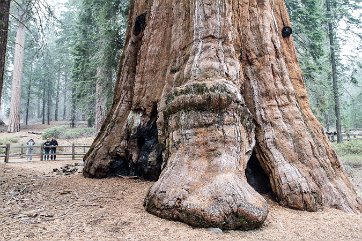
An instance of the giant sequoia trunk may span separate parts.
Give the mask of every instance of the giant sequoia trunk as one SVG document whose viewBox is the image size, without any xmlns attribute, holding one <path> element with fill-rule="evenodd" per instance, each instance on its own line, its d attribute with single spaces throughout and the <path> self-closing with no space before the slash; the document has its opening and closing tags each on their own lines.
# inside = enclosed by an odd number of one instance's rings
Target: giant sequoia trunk
<svg viewBox="0 0 362 241">
<path fill-rule="evenodd" d="M 147 211 L 164 218 L 177 220 L 199 227 L 218 227 L 226 229 L 248 229 L 260 226 L 266 218 L 268 211 L 267 201 L 258 192 L 269 185 L 279 203 L 284 206 L 313 212 L 327 206 L 349 211 L 358 211 L 360 207 L 359 200 L 338 159 L 324 135 L 322 127 L 311 112 L 301 72 L 297 61 L 292 38 L 285 27 L 290 24 L 283 0 L 265 1 L 248 0 L 244 1 L 224 0 L 165 1 L 156 0 L 140 1 L 134 0 L 131 9 L 126 44 L 119 73 L 113 105 L 97 137 L 85 158 L 84 176 L 101 178 L 119 175 L 136 175 L 151 180 L 158 180 L 148 192 L 144 204 Z"/>
</svg>

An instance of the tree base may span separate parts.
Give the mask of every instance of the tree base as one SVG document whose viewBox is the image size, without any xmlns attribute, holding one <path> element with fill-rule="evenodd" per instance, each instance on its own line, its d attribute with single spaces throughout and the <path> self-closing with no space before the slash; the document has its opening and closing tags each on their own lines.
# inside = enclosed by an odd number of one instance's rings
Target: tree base
<svg viewBox="0 0 362 241">
<path fill-rule="evenodd" d="M 166 152 L 170 155 L 167 159 L 167 164 L 160 178 L 149 191 L 144 204 L 147 211 L 163 218 L 178 220 L 197 227 L 217 227 L 223 229 L 251 229 L 262 226 L 268 212 L 268 205 L 264 198 L 253 189 L 246 181 L 245 170 L 254 144 L 253 127 L 250 115 L 237 91 L 237 87 L 223 80 L 216 80 L 208 82 L 194 82 L 175 89 L 167 97 L 166 124 L 169 131 Z"/>
<path fill-rule="evenodd" d="M 247 230 L 261 227 L 268 214 L 268 205 L 264 198 L 257 193 L 241 177 L 243 173 L 229 173 L 205 178 L 202 176 L 198 178 L 190 177 L 189 181 L 180 179 L 178 175 L 168 176 L 168 179 L 178 180 L 175 182 L 168 181 L 166 177 L 163 178 L 150 189 L 144 204 L 147 211 L 162 218 L 173 220 L 181 221 L 195 227 L 200 227 L 204 228 L 211 227 L 217 227 L 221 229 L 236 229 Z M 186 181 L 182 186 L 178 183 Z"/>
</svg>

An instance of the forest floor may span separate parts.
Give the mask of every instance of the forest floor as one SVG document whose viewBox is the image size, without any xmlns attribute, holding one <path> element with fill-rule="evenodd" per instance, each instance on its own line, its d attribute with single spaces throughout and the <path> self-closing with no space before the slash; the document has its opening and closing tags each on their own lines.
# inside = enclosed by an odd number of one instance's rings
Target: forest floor
<svg viewBox="0 0 362 241">
<path fill-rule="evenodd" d="M 0 163 L 0 240 L 148 240 L 272 240 L 362 240 L 362 214 L 345 213 L 339 210 L 329 209 L 319 212 L 306 212 L 293 210 L 281 207 L 269 198 L 270 212 L 266 221 L 261 229 L 250 231 L 223 231 L 216 229 L 196 229 L 182 223 L 160 219 L 146 212 L 143 207 L 143 200 L 148 190 L 153 183 L 141 180 L 124 178 L 115 178 L 98 180 L 84 178 L 81 173 L 82 166 L 76 165 L 75 161 L 36 161 Z M 360 195 L 362 192 L 362 165 L 357 165 L 349 160 L 347 169 Z M 68 164 L 79 170 L 73 173 L 64 173 L 58 170 Z M 362 163 L 362 158 L 357 162 Z"/>
</svg>

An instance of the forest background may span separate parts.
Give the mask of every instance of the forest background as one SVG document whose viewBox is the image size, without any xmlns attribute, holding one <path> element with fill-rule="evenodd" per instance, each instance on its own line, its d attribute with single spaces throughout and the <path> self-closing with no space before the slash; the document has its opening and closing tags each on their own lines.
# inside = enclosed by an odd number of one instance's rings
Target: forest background
<svg viewBox="0 0 362 241">
<path fill-rule="evenodd" d="M 129 4 L 129 0 L 11 0 L 10 16 L 0 116 L 8 126 L 8 132 L 18 132 L 21 127 L 34 123 L 49 124 L 53 121 L 66 121 L 71 128 L 85 122 L 94 132 L 98 131 L 112 102 L 115 82 L 126 34 Z M 327 132 L 337 132 L 339 142 L 342 133 L 354 129 L 362 128 L 362 58 L 360 54 L 362 35 L 361 27 L 362 11 L 362 2 L 357 0 L 286 0 L 287 5 L 292 22 L 293 35 L 313 111 Z"/>
</svg>

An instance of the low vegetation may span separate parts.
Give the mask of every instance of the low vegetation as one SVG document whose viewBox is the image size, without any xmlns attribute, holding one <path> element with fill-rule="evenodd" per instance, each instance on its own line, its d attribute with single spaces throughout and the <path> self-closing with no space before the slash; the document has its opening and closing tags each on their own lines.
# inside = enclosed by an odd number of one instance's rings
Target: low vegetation
<svg viewBox="0 0 362 241">
<path fill-rule="evenodd" d="M 7 144 L 18 143 L 19 139 L 18 137 L 2 137 L 4 138 L 0 138 L 0 146 L 5 146 Z M 0 148 L 0 154 L 4 154 L 5 152 L 5 148 Z"/>
<path fill-rule="evenodd" d="M 341 143 L 334 143 L 333 145 L 336 151 L 340 156 L 353 155 L 361 155 L 362 157 L 362 140 L 352 140 L 350 141 L 345 141 Z"/>
<path fill-rule="evenodd" d="M 341 143 L 334 143 L 332 144 L 337 153 L 342 161 L 345 165 L 344 166 L 351 177 L 358 175 L 356 174 L 362 172 L 357 170 L 361 170 L 362 166 L 362 140 L 352 140 L 350 141 L 345 141 Z"/>
<path fill-rule="evenodd" d="M 0 138 L 0 146 L 3 145 L 14 143 L 18 143 L 19 139 L 18 137 L 3 137 L 5 138 Z"/>
<path fill-rule="evenodd" d="M 46 129 L 44 131 L 42 135 L 42 139 L 53 138 L 51 137 L 62 139 L 71 139 L 83 137 L 90 137 L 94 135 L 95 133 L 95 129 L 93 128 L 86 128 L 82 127 L 76 128 L 72 128 L 62 125 L 64 126 L 57 126 Z"/>
</svg>

